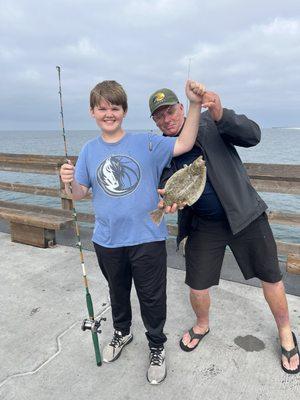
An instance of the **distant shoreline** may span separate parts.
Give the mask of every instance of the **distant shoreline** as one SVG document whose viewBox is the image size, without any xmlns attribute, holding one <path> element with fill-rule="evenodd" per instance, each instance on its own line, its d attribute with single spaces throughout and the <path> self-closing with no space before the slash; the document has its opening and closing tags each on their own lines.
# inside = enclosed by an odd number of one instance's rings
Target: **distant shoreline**
<svg viewBox="0 0 300 400">
<path fill-rule="evenodd" d="M 28 134 L 41 132 L 45 133 L 49 133 L 53 134 L 54 133 L 62 135 L 61 134 L 61 129 L 38 129 L 34 128 L 36 129 L 0 129 L 0 134 L 9 133 L 21 133 Z M 84 133 L 88 132 L 90 133 L 94 132 L 96 136 L 97 135 L 99 134 L 99 131 L 94 129 L 66 129 L 66 134 L 71 134 L 75 132 L 79 133 L 83 132 Z M 160 134 L 161 132 L 157 129 L 131 129 L 127 128 L 126 131 L 128 132 L 153 133 Z M 262 131 L 263 130 L 270 130 L 272 129 L 277 130 L 281 129 L 292 130 L 300 130 L 300 127 L 293 127 L 275 126 L 271 127 L 261 126 Z"/>
<path fill-rule="evenodd" d="M 281 129 L 296 130 L 300 130 L 300 127 L 273 127 L 270 129 Z"/>
</svg>

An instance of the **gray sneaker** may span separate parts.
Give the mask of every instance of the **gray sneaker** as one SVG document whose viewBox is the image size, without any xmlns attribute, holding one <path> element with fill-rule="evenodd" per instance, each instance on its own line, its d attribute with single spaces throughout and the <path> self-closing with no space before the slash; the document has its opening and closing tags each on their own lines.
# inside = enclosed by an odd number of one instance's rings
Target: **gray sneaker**
<svg viewBox="0 0 300 400">
<path fill-rule="evenodd" d="M 165 351 L 163 347 L 159 347 L 161 348 L 150 348 L 150 353 L 149 357 L 150 361 L 150 365 L 147 374 L 147 379 L 149 383 L 154 385 L 157 384 L 161 383 L 165 378 L 167 374 L 165 358 Z"/>
<path fill-rule="evenodd" d="M 119 358 L 121 354 L 123 347 L 130 343 L 133 339 L 133 335 L 130 333 L 127 335 L 122 336 L 122 333 L 119 331 L 115 331 L 113 337 L 111 341 L 103 350 L 103 361 L 107 363 L 112 362 Z"/>
</svg>

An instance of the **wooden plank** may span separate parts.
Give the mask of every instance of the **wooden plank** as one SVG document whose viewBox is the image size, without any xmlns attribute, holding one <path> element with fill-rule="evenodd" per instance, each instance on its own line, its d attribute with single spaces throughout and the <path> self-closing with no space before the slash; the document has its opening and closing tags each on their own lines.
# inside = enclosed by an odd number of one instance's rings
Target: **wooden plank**
<svg viewBox="0 0 300 400">
<path fill-rule="evenodd" d="M 72 217 L 72 213 L 70 212 L 65 212 L 65 211 L 58 208 L 42 206 L 31 204 L 20 203 L 9 201 L 1 201 L 0 199 L 0 209 L 1 207 L 20 210 L 27 211 L 31 211 L 37 213 L 44 214 L 61 216 L 68 217 Z"/>
<path fill-rule="evenodd" d="M 293 226 L 300 226 L 300 214 L 296 213 L 285 213 L 276 211 L 272 211 L 268 210 L 267 213 L 269 221 L 272 224 L 285 224 Z M 168 225 L 169 234 L 176 236 L 177 234 L 177 224 L 168 224 L 167 227 Z"/>
<path fill-rule="evenodd" d="M 32 154 L 0 153 L 0 168 L 5 167 L 5 165 L 10 164 L 11 168 L 15 165 L 27 171 L 28 168 L 42 170 L 44 165 L 45 171 L 52 168 L 56 169 L 65 162 L 65 156 L 55 156 Z M 296 182 L 300 182 L 300 165 L 276 164 L 248 163 L 244 163 L 245 166 L 250 177 L 254 179 L 262 179 L 267 180 L 271 179 L 276 180 L 282 180 Z M 73 164 L 76 163 L 78 157 L 74 156 L 69 156 Z"/>
<path fill-rule="evenodd" d="M 255 189 L 260 192 L 272 192 L 277 193 L 296 194 L 300 194 L 300 182 L 292 182 L 278 181 L 272 180 L 272 181 L 257 179 L 251 179 L 251 182 Z M 53 189 L 40 186 L 27 185 L 17 184 L 19 183 L 0 182 L 0 189 L 5 190 L 9 190 L 17 192 L 40 194 L 46 196 L 68 198 L 64 189 L 60 193 L 57 189 Z M 54 169 L 51 167 L 48 171 L 44 165 L 39 169 L 36 167 L 33 168 L 29 165 L 22 169 L 19 167 L 12 168 L 5 166 L 2 170 L 15 172 L 32 173 L 50 175 L 59 175 L 59 169 Z M 46 194 L 48 189 L 50 194 Z M 87 198 L 91 198 L 90 193 Z M 35 190 L 39 192 L 40 193 L 35 193 Z"/>
<path fill-rule="evenodd" d="M 282 213 L 284 212 L 273 211 L 267 210 L 267 213 L 270 224 L 271 223 L 283 225 L 288 224 L 286 225 L 296 226 L 300 226 L 300 214 L 296 213 Z"/>
<path fill-rule="evenodd" d="M 70 198 L 66 193 L 65 189 L 59 189 L 40 186 L 22 184 L 5 182 L 0 182 L 0 190 L 4 190 L 8 191 L 25 193 L 50 197 L 59 197 L 63 199 L 67 199 L 70 200 Z M 83 199 L 81 200 L 87 200 L 92 198 L 91 193 L 87 193 L 89 194 Z M 65 209 L 69 209 L 71 208 L 67 208 Z"/>
<path fill-rule="evenodd" d="M 5 201 L 0 201 L 0 208 L 2 207 L 12 209 L 16 209 L 22 211 L 29 211 L 41 214 L 45 214 L 49 216 L 53 215 L 65 217 L 66 219 L 71 220 L 72 218 L 72 211 L 64 210 L 57 208 L 48 207 L 36 205 L 28 204 L 23 204 L 15 202 Z M 94 223 L 94 215 L 90 213 L 78 213 L 77 215 L 78 221 L 83 222 Z"/>
<path fill-rule="evenodd" d="M 0 162 L 17 163 L 39 163 L 60 164 L 60 165 L 64 163 L 65 161 L 65 157 L 63 156 L 41 155 L 42 154 L 27 154 L 17 153 L 19 154 L 13 153 L 0 153 Z M 69 158 L 73 163 L 77 160 L 77 156 L 69 156 Z"/>
<path fill-rule="evenodd" d="M 61 205 L 63 210 L 72 210 L 74 206 L 73 201 L 71 199 L 67 198 L 61 198 Z"/>
<path fill-rule="evenodd" d="M 264 192 L 286 193 L 287 194 L 300 194 L 300 182 L 298 181 L 293 181 L 273 180 L 251 179 L 250 179 L 252 184 L 257 191 Z"/>
<path fill-rule="evenodd" d="M 38 205 L 26 204 L 8 201 L 0 201 L 0 207 L 13 208 L 41 213 L 52 215 L 64 216 L 70 218 L 72 217 L 72 212 L 63 210 L 58 208 L 41 206 Z M 287 224 L 293 226 L 300 226 L 300 214 L 284 213 L 276 211 L 267 211 L 268 216 L 270 223 Z M 79 221 L 88 222 L 94 223 L 94 215 L 91 213 L 80 213 L 80 211 L 77 215 Z M 177 224 L 168 224 L 169 229 L 174 237 L 177 233 Z"/>
<path fill-rule="evenodd" d="M 42 214 L 38 214 L 31 211 L 27 211 L 12 209 L 1 207 L 0 210 L 0 217 L 7 220 L 11 222 L 39 227 L 44 228 L 58 230 L 56 229 L 61 229 L 67 226 L 72 220 L 71 218 L 67 218 L 60 216 Z"/>
<path fill-rule="evenodd" d="M 277 180 L 285 180 L 300 181 L 300 165 L 280 164 L 273 164 L 251 163 L 245 163 L 246 170 L 249 176 L 254 178 L 261 179 L 271 178 Z"/>
<path fill-rule="evenodd" d="M 24 225 L 22 224 L 11 222 L 10 225 L 11 237 L 11 241 L 34 246 L 44 248 L 55 245 L 55 231 L 46 229 L 40 227 Z"/>
<path fill-rule="evenodd" d="M 60 197 L 60 193 L 61 193 L 59 189 L 40 186 L 29 185 L 14 183 L 4 182 L 0 182 L 0 190 L 4 190 L 9 191 L 26 193 L 51 197 Z"/>
<path fill-rule="evenodd" d="M 286 265 L 286 270 L 287 272 L 292 274 L 296 274 L 300 275 L 300 259 L 299 255 L 292 254 L 288 254 Z"/>
<path fill-rule="evenodd" d="M 5 171 L 13 172 L 28 173 L 42 174 L 49 175 L 58 175 L 59 173 L 59 167 L 57 166 L 42 164 L 27 164 L 29 165 L 14 163 L 15 164 L 4 163 L 4 164 L 0 162 L 0 170 Z"/>
<path fill-rule="evenodd" d="M 27 173 L 58 175 L 59 173 L 60 166 L 65 162 L 65 158 L 61 156 L 34 155 L 30 154 L 22 154 L 0 153 L 0 170 L 16 172 Z M 77 157 L 73 156 L 70 156 L 72 163 L 76 163 Z"/>
<path fill-rule="evenodd" d="M 288 256 L 289 253 L 294 254 L 299 257 L 300 257 L 300 244 L 296 243 L 288 243 L 276 240 L 276 242 L 278 254 L 284 255 Z"/>
</svg>

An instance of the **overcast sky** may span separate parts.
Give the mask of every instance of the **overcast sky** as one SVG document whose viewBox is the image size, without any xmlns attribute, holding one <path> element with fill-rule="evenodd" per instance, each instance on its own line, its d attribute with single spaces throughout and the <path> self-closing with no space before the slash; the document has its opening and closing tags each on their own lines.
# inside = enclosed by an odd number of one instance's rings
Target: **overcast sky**
<svg viewBox="0 0 300 400">
<path fill-rule="evenodd" d="M 121 83 L 127 92 L 129 100 L 129 110 L 125 126 L 129 129 L 154 129 L 154 124 L 149 117 L 148 98 L 151 93 L 160 87 L 168 87 L 176 91 L 185 106 L 184 87 L 190 61 L 190 77 L 205 83 L 206 87 L 218 93 L 224 106 L 245 114 L 259 123 L 262 127 L 283 126 L 300 126 L 300 0 L 168 0 L 58 0 L 47 1 L 25 0 L 0 0 L 0 48 L 1 72 L 0 129 L 20 130 L 43 129 L 56 129 L 60 126 L 58 88 L 56 65 L 60 65 L 62 69 L 63 98 L 66 130 L 96 128 L 88 113 L 89 92 L 97 82 L 107 79 L 114 79 Z"/>
</svg>

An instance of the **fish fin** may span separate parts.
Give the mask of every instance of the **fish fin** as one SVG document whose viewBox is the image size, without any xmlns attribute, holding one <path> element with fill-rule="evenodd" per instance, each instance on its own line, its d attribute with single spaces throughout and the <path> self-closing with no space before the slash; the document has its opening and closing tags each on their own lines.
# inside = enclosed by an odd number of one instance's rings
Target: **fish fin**
<svg viewBox="0 0 300 400">
<path fill-rule="evenodd" d="M 162 221 L 164 215 L 164 211 L 161 209 L 157 209 L 153 211 L 152 211 L 149 213 L 153 222 L 157 225 L 161 225 L 160 224 Z"/>
</svg>

